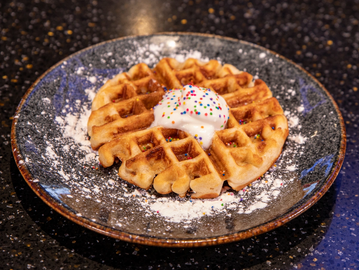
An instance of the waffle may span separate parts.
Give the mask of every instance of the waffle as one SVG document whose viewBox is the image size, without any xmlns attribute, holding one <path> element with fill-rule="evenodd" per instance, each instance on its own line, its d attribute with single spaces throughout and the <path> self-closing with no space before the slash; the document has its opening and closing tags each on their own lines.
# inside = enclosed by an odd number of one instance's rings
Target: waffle
<svg viewBox="0 0 359 270">
<path fill-rule="evenodd" d="M 163 58 L 152 70 L 142 63 L 131 68 L 129 72 L 120 74 L 108 82 L 100 89 L 93 102 L 91 115 L 88 122 L 88 131 L 93 149 L 98 149 L 100 162 L 105 167 L 112 166 L 117 159 L 122 161 L 119 171 L 120 178 L 147 190 L 152 186 L 160 194 L 176 193 L 183 198 L 190 191 L 192 198 L 213 198 L 219 195 L 225 180 L 235 190 L 239 190 L 264 174 L 272 165 L 280 154 L 288 133 L 288 124 L 281 107 L 264 82 L 258 79 L 252 82 L 253 77 L 248 73 L 240 71 L 231 65 L 221 65 L 214 60 L 204 63 L 194 59 L 189 59 L 182 63 L 170 58 Z M 222 96 L 230 107 L 227 125 L 224 130 L 216 131 L 209 149 L 204 150 L 193 136 L 181 130 L 159 127 L 150 127 L 154 119 L 152 107 L 160 101 L 167 88 L 179 88 L 190 82 L 198 86 L 209 88 Z"/>
</svg>

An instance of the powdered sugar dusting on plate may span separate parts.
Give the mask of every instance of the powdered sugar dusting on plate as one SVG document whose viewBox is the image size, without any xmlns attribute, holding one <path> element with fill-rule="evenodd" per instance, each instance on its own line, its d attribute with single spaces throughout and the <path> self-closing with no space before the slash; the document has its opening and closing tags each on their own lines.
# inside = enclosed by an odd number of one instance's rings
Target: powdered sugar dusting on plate
<svg viewBox="0 0 359 270">
<path fill-rule="evenodd" d="M 59 129 L 58 137 L 50 140 L 44 137 L 46 148 L 44 152 L 44 158 L 49 160 L 49 172 L 59 175 L 59 181 L 65 182 L 69 189 L 74 189 L 79 196 L 101 203 L 104 195 L 115 201 L 129 201 L 137 207 L 143 208 L 147 216 L 156 216 L 164 218 L 169 222 L 178 223 L 182 222 L 186 223 L 204 216 L 213 216 L 218 214 L 235 212 L 241 214 L 249 214 L 257 210 L 268 207 L 272 201 L 279 197 L 283 189 L 288 188 L 296 179 L 295 175 L 296 169 L 295 156 L 300 154 L 301 146 L 307 140 L 300 134 L 301 124 L 298 114 L 299 110 L 286 111 L 290 129 L 290 134 L 281 156 L 273 167 L 261 178 L 239 191 L 234 191 L 225 188 L 219 197 L 205 200 L 185 198 L 171 195 L 165 196 L 160 196 L 151 189 L 147 191 L 135 187 L 117 177 L 118 163 L 109 169 L 102 168 L 98 163 L 98 152 L 92 150 L 87 135 L 87 121 L 90 114 L 91 103 L 98 89 L 111 77 L 96 77 L 82 66 L 76 68 L 72 76 L 77 76 L 86 81 L 87 87 L 81 86 L 88 99 L 84 100 L 66 100 L 61 113 L 55 116 L 51 116 Z M 141 46 L 138 45 L 137 54 L 123 56 L 130 67 L 142 61 L 152 67 L 162 57 L 161 52 L 165 49 L 166 44 Z M 201 52 L 193 50 L 194 51 L 179 51 L 167 55 L 181 62 L 191 57 L 204 61 L 209 61 L 208 57 L 203 56 Z M 70 167 L 64 167 L 66 156 L 72 156 L 83 170 L 76 170 Z M 43 98 L 43 103 L 47 105 L 56 101 Z M 107 53 L 105 61 L 111 61 L 112 54 Z M 124 221 L 119 218 L 117 223 L 120 227 Z M 292 96 L 295 90 L 291 89 L 288 95 Z M 60 151 L 66 155 L 56 154 Z M 262 54 L 258 57 L 262 58 L 266 54 Z M 84 212 L 76 214 L 84 216 Z M 132 43 L 136 47 L 136 40 Z M 62 145 L 61 150 L 58 145 Z"/>
</svg>

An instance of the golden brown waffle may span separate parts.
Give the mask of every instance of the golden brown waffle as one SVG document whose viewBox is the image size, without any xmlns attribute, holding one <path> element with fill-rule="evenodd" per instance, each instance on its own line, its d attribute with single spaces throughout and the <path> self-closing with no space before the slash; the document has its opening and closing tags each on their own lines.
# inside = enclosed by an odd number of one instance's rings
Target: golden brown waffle
<svg viewBox="0 0 359 270">
<path fill-rule="evenodd" d="M 118 75 L 113 79 L 107 82 L 99 91 L 93 100 L 92 111 L 87 124 L 88 129 L 88 133 L 91 137 L 91 144 L 93 149 L 96 149 L 103 144 L 110 141 L 120 134 L 148 127 L 154 120 L 153 112 L 151 110 L 162 98 L 165 92 L 154 73 L 144 64 L 139 64 L 131 68 L 128 73 L 122 73 Z"/>
<path fill-rule="evenodd" d="M 267 171 L 279 156 L 288 133 L 287 121 L 279 104 L 263 81 L 257 80 L 252 84 L 252 76 L 245 72 L 241 72 L 231 65 L 221 65 L 215 60 L 204 63 L 194 59 L 189 59 L 182 63 L 170 58 L 163 58 L 152 71 L 144 64 L 135 65 L 128 73 L 121 73 L 102 87 L 93 101 L 93 110 L 89 119 L 88 126 L 92 147 L 99 150 L 100 163 L 105 167 L 111 166 L 116 158 L 122 161 L 119 171 L 120 178 L 147 190 L 152 184 L 157 193 L 166 194 L 174 192 L 184 197 L 189 190 L 193 191 L 192 198 L 213 198 L 219 195 L 225 179 L 233 189 L 238 190 L 255 180 Z M 192 136 L 180 130 L 157 127 L 149 128 L 155 117 L 151 108 L 159 102 L 164 94 L 164 88 L 179 88 L 191 81 L 198 86 L 209 88 L 223 96 L 230 107 L 229 118 L 226 129 L 215 132 L 211 147 L 205 151 Z"/>
<path fill-rule="evenodd" d="M 193 179 L 200 181 L 206 181 L 206 187 L 203 197 L 217 197 L 222 187 L 222 180 L 218 173 L 209 159 L 207 154 L 193 137 L 186 133 L 175 129 L 166 129 L 159 126 L 149 129 L 133 133 L 127 136 L 124 135 L 116 140 L 102 146 L 99 151 L 100 159 L 101 164 L 106 167 L 113 164 L 115 156 L 126 162 L 126 166 L 121 166 L 119 173 L 120 177 L 142 188 L 147 189 L 151 186 L 155 175 L 154 187 L 159 193 L 166 194 L 172 191 L 177 193 L 181 196 L 185 196 L 190 187 L 190 183 L 194 185 Z"/>
<path fill-rule="evenodd" d="M 106 83 L 99 91 L 95 97 L 92 104 L 92 111 L 88 123 L 88 132 L 91 137 L 91 145 L 93 149 L 97 149 L 105 143 L 109 142 L 124 133 L 142 129 L 149 127 L 153 120 L 153 113 L 150 109 L 159 102 L 164 94 L 164 86 L 169 89 L 182 87 L 182 85 L 192 81 L 196 85 L 208 88 L 222 95 L 226 101 L 228 105 L 232 108 L 255 101 L 268 98 L 272 96 L 271 92 L 263 81 L 257 79 L 252 86 L 252 77 L 249 73 L 240 71 L 233 66 L 226 64 L 222 66 L 215 60 L 210 60 L 207 64 L 194 59 L 188 59 L 184 63 L 180 63 L 174 59 L 170 58 L 163 58 L 156 66 L 153 71 L 143 63 L 134 66 L 128 72 L 122 73 Z"/>
<path fill-rule="evenodd" d="M 155 82 L 159 79 L 150 68 L 144 63 L 140 63 L 131 68 L 128 72 L 121 73 L 114 78 L 106 82 L 101 88 L 96 95 L 93 101 L 92 106 L 92 110 L 94 111 L 100 108 L 109 103 L 116 102 L 138 96 L 158 91 L 158 86 Z"/>
<path fill-rule="evenodd" d="M 253 77 L 249 73 L 240 71 L 232 65 L 226 64 L 222 66 L 215 60 L 211 60 L 207 63 L 204 63 L 195 59 L 188 59 L 183 64 L 172 58 L 164 58 L 156 65 L 155 69 L 161 76 L 161 78 L 165 85 L 170 89 L 179 88 L 191 82 L 195 85 L 202 87 L 209 88 L 222 96 L 226 101 L 228 105 L 232 108 L 258 100 L 269 98 L 273 95 L 270 90 L 262 80 L 256 80 L 252 87 L 251 84 Z"/>
</svg>

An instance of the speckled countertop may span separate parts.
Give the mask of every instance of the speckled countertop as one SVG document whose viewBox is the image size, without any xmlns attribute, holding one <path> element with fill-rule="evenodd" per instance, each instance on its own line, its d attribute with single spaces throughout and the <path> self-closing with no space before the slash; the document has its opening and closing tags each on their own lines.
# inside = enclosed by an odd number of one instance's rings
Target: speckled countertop
<svg viewBox="0 0 359 270">
<path fill-rule="evenodd" d="M 211 269 L 215 268 L 228 269 L 355 269 L 359 267 L 359 214 L 357 208 L 359 201 L 358 171 L 356 167 L 359 161 L 357 126 L 359 115 L 359 79 L 358 72 L 359 40 L 359 1 L 207 1 L 201 0 L 181 1 L 60 1 L 20 0 L 0 2 L 0 122 L 0 251 L 1 269 Z M 34 81 L 51 66 L 72 53 L 99 42 L 128 35 L 149 34 L 164 31 L 175 31 L 208 33 L 232 37 L 255 43 L 279 53 L 303 67 L 323 84 L 335 99 L 345 120 L 347 131 L 347 153 L 342 169 L 333 185 L 321 200 L 301 216 L 273 231 L 243 241 L 212 247 L 190 249 L 158 248 L 127 243 L 100 235 L 75 224 L 53 211 L 28 187 L 18 170 L 11 153 L 10 136 L 12 117 L 22 96 Z"/>
</svg>

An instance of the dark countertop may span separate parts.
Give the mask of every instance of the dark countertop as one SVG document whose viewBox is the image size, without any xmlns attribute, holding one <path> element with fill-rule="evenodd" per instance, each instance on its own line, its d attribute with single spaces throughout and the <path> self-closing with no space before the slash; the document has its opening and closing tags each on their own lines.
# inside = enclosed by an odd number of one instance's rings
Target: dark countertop
<svg viewBox="0 0 359 270">
<path fill-rule="evenodd" d="M 359 154 L 358 150 L 359 84 L 358 68 L 359 44 L 359 1 L 292 1 L 288 3 L 280 1 L 206 1 L 202 0 L 165 2 L 161 1 L 61 1 L 19 0 L 0 3 L 0 122 L 0 251 L 1 269 L 180 269 L 238 269 L 242 268 L 257 269 L 355 269 L 359 267 L 359 215 L 357 206 L 359 202 L 358 170 Z M 11 154 L 10 135 L 12 117 L 24 93 L 39 76 L 58 61 L 78 50 L 103 41 L 128 35 L 149 34 L 163 31 L 200 32 L 233 37 L 257 44 L 277 52 L 303 67 L 324 85 L 336 101 L 345 120 L 347 132 L 347 150 L 342 169 L 333 185 L 320 201 L 302 215 L 276 230 L 238 242 L 217 246 L 191 249 L 159 248 L 128 243 L 103 236 L 73 223 L 55 212 L 36 196 L 23 179 Z"/>
</svg>

